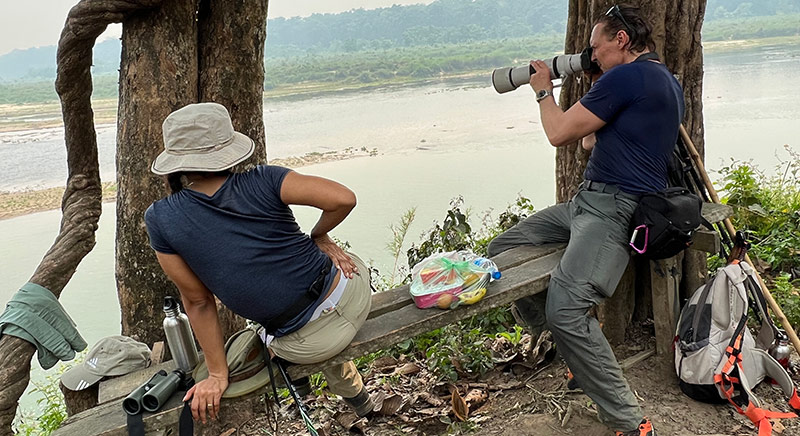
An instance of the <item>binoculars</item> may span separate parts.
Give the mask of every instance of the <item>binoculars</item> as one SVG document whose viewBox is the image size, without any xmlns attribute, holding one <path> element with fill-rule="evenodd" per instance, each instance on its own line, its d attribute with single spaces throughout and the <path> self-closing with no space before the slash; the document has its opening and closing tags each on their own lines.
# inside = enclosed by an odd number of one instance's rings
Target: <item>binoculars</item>
<svg viewBox="0 0 800 436">
<path fill-rule="evenodd" d="M 169 399 L 176 390 L 186 388 L 185 374 L 179 370 L 175 370 L 168 374 L 165 370 L 160 370 L 148 381 L 131 392 L 123 401 L 122 406 L 126 413 L 130 415 L 136 415 L 143 411 L 154 412 L 158 411 Z"/>
</svg>

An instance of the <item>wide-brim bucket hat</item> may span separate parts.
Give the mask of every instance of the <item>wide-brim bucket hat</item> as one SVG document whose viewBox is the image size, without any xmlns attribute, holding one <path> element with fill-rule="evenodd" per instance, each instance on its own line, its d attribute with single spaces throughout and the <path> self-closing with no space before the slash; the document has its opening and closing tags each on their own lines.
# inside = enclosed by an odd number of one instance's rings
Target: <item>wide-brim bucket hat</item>
<svg viewBox="0 0 800 436">
<path fill-rule="evenodd" d="M 159 176 L 181 171 L 215 172 L 227 169 L 247 159 L 255 150 L 255 143 L 251 138 L 234 130 L 228 110 L 218 103 L 207 102 L 187 105 L 171 113 L 163 122 L 162 129 L 165 150 L 152 162 L 151 171 Z"/>
<path fill-rule="evenodd" d="M 269 370 L 264 359 L 264 345 L 259 336 L 253 328 L 246 328 L 237 332 L 226 341 L 225 348 L 226 357 L 229 373 L 229 385 L 221 397 L 225 398 L 235 398 L 261 389 L 270 382 Z M 200 362 L 193 372 L 193 377 L 197 382 L 208 377 L 208 369 L 205 362 Z"/>
</svg>

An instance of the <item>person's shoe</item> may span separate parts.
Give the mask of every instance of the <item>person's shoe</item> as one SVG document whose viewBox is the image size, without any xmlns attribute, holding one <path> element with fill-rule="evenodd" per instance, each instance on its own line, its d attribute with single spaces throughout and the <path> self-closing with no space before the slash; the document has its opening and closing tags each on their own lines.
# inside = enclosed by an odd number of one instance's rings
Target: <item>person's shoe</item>
<svg viewBox="0 0 800 436">
<path fill-rule="evenodd" d="M 617 436 L 656 436 L 656 433 L 651 422 L 646 416 L 639 425 L 638 429 L 633 430 L 626 432 L 617 431 L 615 434 Z"/>
<path fill-rule="evenodd" d="M 568 380 L 567 385 L 567 389 L 571 391 L 582 391 L 582 389 L 576 380 L 572 377 L 571 376 Z"/>
<path fill-rule="evenodd" d="M 346 403 L 351 407 L 359 418 L 365 417 L 374 411 L 375 404 L 368 393 L 366 388 L 362 387 L 362 389 L 355 397 L 349 398 L 343 398 Z"/>
<path fill-rule="evenodd" d="M 292 381 L 292 385 L 295 391 L 299 397 L 304 397 L 312 392 L 312 388 L 308 377 L 304 377 L 299 379 Z"/>
</svg>

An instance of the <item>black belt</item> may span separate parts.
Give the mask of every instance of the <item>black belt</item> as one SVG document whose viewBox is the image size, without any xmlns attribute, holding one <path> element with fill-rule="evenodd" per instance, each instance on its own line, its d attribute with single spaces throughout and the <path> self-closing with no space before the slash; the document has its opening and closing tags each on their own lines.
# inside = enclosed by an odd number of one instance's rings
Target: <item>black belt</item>
<svg viewBox="0 0 800 436">
<path fill-rule="evenodd" d="M 623 196 L 634 200 L 639 202 L 640 196 L 635 194 L 631 194 L 621 190 L 620 188 L 615 185 L 599 182 L 588 180 L 584 180 L 579 186 L 584 189 L 589 191 L 600 192 L 611 194 L 619 194 Z"/>
<path fill-rule="evenodd" d="M 326 255 L 323 267 L 306 292 L 302 295 L 290 306 L 280 314 L 262 324 L 268 334 L 273 334 L 277 330 L 293 319 L 305 310 L 312 304 L 316 302 L 319 298 L 328 289 L 324 289 L 325 280 L 332 268 L 332 260 Z"/>
</svg>

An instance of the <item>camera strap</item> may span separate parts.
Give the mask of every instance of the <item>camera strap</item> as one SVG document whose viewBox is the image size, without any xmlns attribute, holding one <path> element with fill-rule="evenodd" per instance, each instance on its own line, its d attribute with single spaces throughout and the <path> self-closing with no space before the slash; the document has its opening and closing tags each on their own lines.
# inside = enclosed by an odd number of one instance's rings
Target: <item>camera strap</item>
<svg viewBox="0 0 800 436">
<path fill-rule="evenodd" d="M 650 60 L 660 61 L 658 54 L 655 52 L 647 52 L 649 53 L 644 53 L 638 56 L 633 62 L 647 61 Z"/>
</svg>

